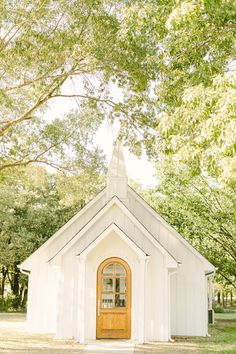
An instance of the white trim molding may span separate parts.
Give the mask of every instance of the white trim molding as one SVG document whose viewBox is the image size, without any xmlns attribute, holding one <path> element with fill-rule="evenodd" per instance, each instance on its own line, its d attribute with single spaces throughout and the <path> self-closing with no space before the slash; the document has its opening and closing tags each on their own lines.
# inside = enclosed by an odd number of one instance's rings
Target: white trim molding
<svg viewBox="0 0 236 354">
<path fill-rule="evenodd" d="M 153 244 L 166 258 L 166 262 L 167 268 L 178 268 L 178 263 L 175 259 L 155 238 L 139 221 L 118 198 L 115 196 L 86 224 L 66 245 L 65 245 L 51 258 L 47 261 L 52 264 L 57 261 L 57 259 L 67 252 L 78 240 L 83 235 L 101 218 L 102 218 L 105 213 L 114 205 L 118 206 L 124 213 L 139 229 Z M 103 234 L 102 233 L 99 237 Z"/>
</svg>

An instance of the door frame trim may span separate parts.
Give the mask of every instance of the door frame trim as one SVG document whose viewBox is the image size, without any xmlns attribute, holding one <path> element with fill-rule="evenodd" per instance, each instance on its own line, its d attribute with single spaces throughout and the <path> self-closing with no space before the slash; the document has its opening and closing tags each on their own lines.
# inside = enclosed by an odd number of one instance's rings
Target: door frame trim
<svg viewBox="0 0 236 354">
<path fill-rule="evenodd" d="M 94 270 L 96 269 L 94 276 L 94 290 L 96 294 L 96 276 L 99 265 L 106 259 L 112 257 L 120 258 L 126 261 L 130 265 L 132 276 L 132 289 L 137 280 L 136 279 L 136 272 L 140 272 L 141 268 L 143 276 L 139 279 L 140 289 L 143 289 L 142 294 L 139 300 L 139 312 L 142 308 L 141 312 L 144 316 L 145 296 L 145 291 L 146 265 L 148 262 L 150 256 L 146 254 L 130 239 L 127 236 L 124 232 L 113 223 L 106 229 L 93 241 L 90 244 L 86 249 L 76 256 L 77 262 L 77 274 L 80 274 L 80 280 L 78 279 L 77 291 L 76 294 L 78 311 L 76 329 L 76 337 L 80 343 L 84 343 L 87 338 L 87 330 L 85 327 L 85 322 L 80 320 L 85 318 L 85 306 L 81 304 L 85 304 L 85 293 L 86 289 L 85 286 L 86 282 L 85 280 L 87 271 L 86 266 L 87 258 L 92 251 L 104 240 L 110 235 L 112 231 L 124 241 L 128 248 L 130 248 L 137 256 L 137 269 L 133 267 L 133 261 L 126 256 L 119 250 L 111 253 L 109 250 L 106 254 L 101 254 L 97 259 L 95 263 Z M 142 319 L 139 314 L 138 317 L 139 321 L 137 332 L 133 332 L 135 326 L 131 326 L 131 340 L 137 340 L 137 343 L 144 343 L 144 317 Z M 93 341 L 96 337 L 96 303 L 94 303 L 94 309 L 93 314 L 94 318 L 93 327 Z M 132 307 L 131 310 L 131 317 L 132 321 L 136 321 L 136 311 L 134 315 Z M 80 288 L 84 286 L 85 292 Z M 95 297 L 96 302 L 96 295 Z"/>
<path fill-rule="evenodd" d="M 129 265 L 123 258 L 115 256 L 113 256 L 105 259 L 100 263 L 97 269 L 96 278 L 96 339 L 101 339 L 98 336 L 98 300 L 100 304 L 101 299 L 99 298 L 101 294 L 101 287 L 102 273 L 105 266 L 110 263 L 115 262 L 121 264 L 126 269 L 127 275 L 127 296 L 126 300 L 127 302 L 127 306 L 128 328 L 128 335 L 127 339 L 131 339 L 131 331 L 132 321 L 131 316 L 132 294 L 132 273 L 131 268 Z"/>
</svg>

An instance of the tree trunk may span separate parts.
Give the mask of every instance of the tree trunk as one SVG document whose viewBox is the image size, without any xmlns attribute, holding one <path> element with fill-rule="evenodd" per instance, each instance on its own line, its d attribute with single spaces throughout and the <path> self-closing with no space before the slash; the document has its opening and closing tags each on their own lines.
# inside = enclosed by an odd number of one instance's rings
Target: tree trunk
<svg viewBox="0 0 236 354">
<path fill-rule="evenodd" d="M 26 305 L 27 299 L 27 295 L 28 291 L 27 287 L 24 287 L 22 294 L 21 301 L 21 306 L 23 309 Z"/>
<path fill-rule="evenodd" d="M 221 302 L 221 295 L 220 291 L 218 291 L 217 296 L 217 302 L 220 306 Z"/>
<path fill-rule="evenodd" d="M 18 294 L 19 296 L 19 271 L 17 267 L 15 266 L 13 271 L 12 272 L 8 272 L 8 278 L 10 283 L 12 294 L 17 296 Z"/>
<path fill-rule="evenodd" d="M 225 307 L 225 294 L 223 291 L 222 296 L 222 301 L 223 299 L 222 303 L 224 309 Z"/>
<path fill-rule="evenodd" d="M 5 282 L 8 270 L 4 267 L 3 266 L 1 272 L 2 276 L 0 278 L 0 296 L 3 297 L 4 295 L 5 286 Z"/>
</svg>

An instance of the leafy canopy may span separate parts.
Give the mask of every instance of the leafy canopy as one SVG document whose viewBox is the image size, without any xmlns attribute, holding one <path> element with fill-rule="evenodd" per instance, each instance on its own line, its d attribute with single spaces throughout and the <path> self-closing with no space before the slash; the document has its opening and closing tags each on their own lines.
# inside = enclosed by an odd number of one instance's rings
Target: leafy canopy
<svg viewBox="0 0 236 354">
<path fill-rule="evenodd" d="M 121 134 L 124 140 L 136 154 L 141 153 L 141 146 L 145 146 L 149 155 L 156 158 L 158 152 L 176 154 L 180 161 L 187 160 L 194 163 L 200 170 L 203 166 L 226 181 L 235 173 L 235 123 L 235 75 L 230 75 L 235 63 L 236 51 L 235 43 L 236 17 L 236 7 L 231 0 L 220 1 L 216 0 L 160 1 L 108 1 L 86 0 L 69 2 L 48 0 L 31 2 L 27 0 L 19 2 L 6 0 L 1 2 L 0 20 L 1 24 L 0 53 L 1 80 L 0 89 L 0 120 L 2 136 L 19 134 L 17 129 L 22 123 L 31 126 L 30 122 L 51 99 L 57 100 L 59 96 L 78 98 L 79 113 L 90 111 L 92 115 L 84 116 L 86 120 L 94 119 L 96 114 L 100 122 L 105 116 L 112 120 L 118 119 L 121 124 Z M 80 87 L 72 94 L 63 92 L 63 83 L 70 77 L 80 77 Z M 123 99 L 112 99 L 111 81 L 123 90 Z M 3 165 L 12 163 L 10 156 L 8 161 L 3 160 Z M 13 156 L 13 161 L 20 162 L 22 158 Z M 226 138 L 230 130 L 230 139 Z"/>
<path fill-rule="evenodd" d="M 235 185 L 230 185 L 222 187 L 217 180 L 206 174 L 194 176 L 185 164 L 178 168 L 176 163 L 171 160 L 166 158 L 164 162 L 157 164 L 157 170 L 158 184 L 156 188 L 145 192 L 144 196 L 147 201 L 202 254 L 218 268 L 217 274 L 219 274 L 225 283 L 233 285 L 236 289 L 236 274 L 235 270 L 236 254 L 236 240 L 235 227 L 236 223 L 235 202 Z"/>
</svg>

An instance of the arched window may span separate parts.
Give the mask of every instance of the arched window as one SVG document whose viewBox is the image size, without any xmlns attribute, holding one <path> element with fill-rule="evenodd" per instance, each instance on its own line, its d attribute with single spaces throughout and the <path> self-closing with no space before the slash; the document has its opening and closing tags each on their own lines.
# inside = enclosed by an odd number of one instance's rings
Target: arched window
<svg viewBox="0 0 236 354">
<path fill-rule="evenodd" d="M 127 273 L 125 267 L 121 264 L 117 262 L 111 262 L 105 266 L 102 272 L 102 304 L 101 308 L 113 308 L 126 307 L 127 283 Z"/>
</svg>

